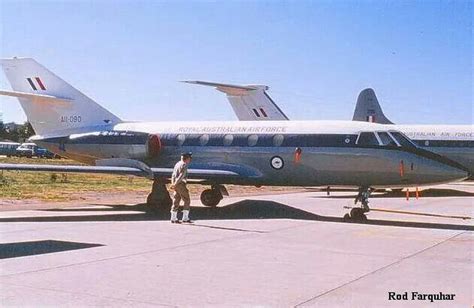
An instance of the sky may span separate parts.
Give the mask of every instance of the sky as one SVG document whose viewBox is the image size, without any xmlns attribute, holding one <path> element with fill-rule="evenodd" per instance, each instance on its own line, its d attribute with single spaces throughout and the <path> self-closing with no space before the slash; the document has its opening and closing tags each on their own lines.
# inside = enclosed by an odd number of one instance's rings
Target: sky
<svg viewBox="0 0 474 308">
<path fill-rule="evenodd" d="M 270 87 L 269 94 L 291 120 L 351 120 L 358 93 L 369 86 L 375 90 L 386 116 L 394 122 L 402 124 L 473 124 L 473 66 L 472 34 L 473 1 L 374 1 L 59 1 L 20 1 L 0 0 L 0 57 L 32 57 L 124 120 L 143 121 L 237 120 L 224 94 L 211 88 L 181 83 L 180 80 L 202 80 L 241 84 L 264 84 Z M 26 118 L 16 99 L 0 97 L 0 108 L 4 122 L 24 122 Z M 5 77 L 0 72 L 0 89 L 11 89 Z"/>
</svg>

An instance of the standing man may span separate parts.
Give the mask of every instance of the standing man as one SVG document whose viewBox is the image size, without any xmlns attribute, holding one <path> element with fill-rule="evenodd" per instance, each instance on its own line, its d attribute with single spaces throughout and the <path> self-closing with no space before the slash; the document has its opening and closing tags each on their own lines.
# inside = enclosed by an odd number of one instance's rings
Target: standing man
<svg viewBox="0 0 474 308">
<path fill-rule="evenodd" d="M 181 153 L 181 160 L 175 164 L 171 179 L 171 187 L 174 191 L 174 198 L 173 205 L 171 209 L 171 223 L 179 223 L 177 216 L 180 200 L 184 200 L 184 206 L 182 222 L 185 223 L 191 223 L 191 220 L 189 219 L 190 205 L 190 199 L 189 192 L 186 185 L 187 181 L 187 172 L 188 166 L 192 159 L 192 153 Z"/>
</svg>

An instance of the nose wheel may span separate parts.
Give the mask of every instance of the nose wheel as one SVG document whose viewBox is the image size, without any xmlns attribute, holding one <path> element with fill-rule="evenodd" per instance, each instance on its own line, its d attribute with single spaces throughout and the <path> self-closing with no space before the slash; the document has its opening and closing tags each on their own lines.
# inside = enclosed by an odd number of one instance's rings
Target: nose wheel
<svg viewBox="0 0 474 308">
<path fill-rule="evenodd" d="M 359 207 L 355 207 L 351 208 L 350 212 L 344 215 L 344 220 L 347 221 L 351 221 L 362 222 L 367 220 L 367 217 L 365 213 L 369 212 L 370 210 L 368 203 L 369 205 L 369 199 L 368 201 L 371 191 L 371 189 L 367 187 L 367 188 L 359 188 L 359 192 L 357 196 L 354 201 L 356 205 L 360 202 L 361 206 Z"/>
</svg>

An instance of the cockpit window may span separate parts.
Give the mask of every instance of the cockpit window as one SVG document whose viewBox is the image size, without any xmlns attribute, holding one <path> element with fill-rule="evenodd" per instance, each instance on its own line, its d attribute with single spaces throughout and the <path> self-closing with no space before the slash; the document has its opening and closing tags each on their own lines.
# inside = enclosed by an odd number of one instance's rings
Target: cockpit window
<svg viewBox="0 0 474 308">
<path fill-rule="evenodd" d="M 390 132 L 390 135 L 392 135 L 402 147 L 416 147 L 416 145 L 409 139 L 401 133 L 399 132 Z"/>
<path fill-rule="evenodd" d="M 386 132 L 377 132 L 377 133 L 382 144 L 382 146 L 398 146 L 392 137 Z"/>
<path fill-rule="evenodd" d="M 379 143 L 374 133 L 370 132 L 364 132 L 360 133 L 357 143 L 358 145 L 367 146 L 378 146 L 379 144 Z"/>
</svg>

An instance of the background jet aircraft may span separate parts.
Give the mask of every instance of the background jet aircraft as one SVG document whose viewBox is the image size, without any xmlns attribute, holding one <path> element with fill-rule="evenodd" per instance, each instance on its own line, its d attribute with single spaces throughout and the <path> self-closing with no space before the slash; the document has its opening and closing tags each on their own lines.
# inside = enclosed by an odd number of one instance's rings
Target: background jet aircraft
<svg viewBox="0 0 474 308">
<path fill-rule="evenodd" d="M 223 184 L 301 186 L 342 186 L 359 187 L 366 197 L 372 187 L 405 187 L 462 180 L 468 175 L 463 167 L 445 158 L 419 148 L 400 132 L 377 124 L 347 121 L 321 121 L 201 122 L 124 122 L 32 59 L 13 58 L 0 61 L 4 71 L 14 91 L 2 91 L 0 94 L 17 97 L 36 133 L 31 140 L 57 154 L 86 163 L 92 166 L 67 166 L 0 164 L 0 170 L 13 170 L 129 174 L 148 177 L 156 180 L 153 186 L 161 204 L 169 205 L 170 198 L 164 184 L 171 174 L 173 165 L 179 158 L 181 152 L 193 152 L 194 158 L 189 170 L 189 177 L 212 187 L 202 193 L 201 199 L 205 205 L 216 206 L 222 198 Z M 351 216 L 357 219 L 364 219 L 368 208 L 366 199 L 360 208 L 351 209 Z M 381 140 L 391 140 L 384 144 Z"/>
<path fill-rule="evenodd" d="M 368 88 L 361 91 L 358 98 L 353 117 L 353 121 L 363 121 L 386 124 L 393 124 L 394 129 L 402 131 L 406 135 L 419 146 L 433 152 L 447 157 L 461 164 L 470 170 L 471 177 L 474 173 L 474 125 L 405 125 L 392 123 L 384 114 L 373 89 Z"/>
<path fill-rule="evenodd" d="M 290 120 L 283 112 L 273 101 L 266 91 L 270 87 L 263 85 L 236 85 L 202 81 L 184 81 L 182 82 L 214 87 L 219 91 L 225 93 L 237 117 L 241 121 L 253 121 L 255 120 L 268 121 Z"/>
<path fill-rule="evenodd" d="M 442 155 L 461 164 L 468 169 L 471 175 L 474 174 L 474 140 L 473 125 L 394 125 L 393 128 L 402 132 L 414 141 L 417 145 L 435 153 Z M 246 89 L 251 86 L 228 85 L 201 81 L 189 82 L 204 85 L 214 86 L 219 90 L 226 93 L 239 120 L 252 120 L 256 121 L 265 120 L 279 120 L 288 119 L 274 101 L 266 94 L 267 99 L 259 95 L 251 95 L 252 91 Z M 359 94 L 353 117 L 353 121 L 362 121 L 383 124 L 394 124 L 383 113 L 373 89 L 365 89 Z M 245 97 L 249 97 L 250 104 L 246 103 L 242 100 L 235 100 L 233 95 L 231 89 L 245 88 Z M 272 108 L 273 112 L 268 113 L 268 117 L 247 116 L 253 114 L 253 109 L 259 108 Z M 392 142 L 388 139 L 381 138 L 379 141 L 382 143 Z M 263 93 L 267 93 L 262 89 Z"/>
</svg>

